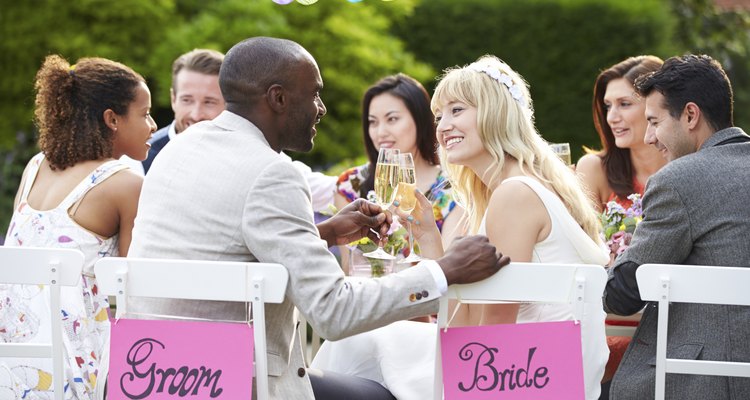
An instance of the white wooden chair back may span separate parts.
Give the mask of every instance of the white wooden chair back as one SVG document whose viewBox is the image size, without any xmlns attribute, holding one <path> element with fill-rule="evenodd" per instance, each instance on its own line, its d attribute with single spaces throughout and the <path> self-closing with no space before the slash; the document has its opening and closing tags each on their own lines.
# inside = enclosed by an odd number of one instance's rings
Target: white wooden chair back
<svg viewBox="0 0 750 400">
<path fill-rule="evenodd" d="M 669 302 L 750 306 L 750 293 L 747 289 L 747 285 L 750 280 L 750 268 L 657 264 L 643 264 L 636 270 L 636 278 L 642 300 L 658 302 L 659 309 L 657 331 L 655 400 L 664 399 L 665 389 L 666 373 L 740 377 L 750 378 L 750 363 L 704 360 L 670 359 L 666 357 L 669 308 Z"/>
<path fill-rule="evenodd" d="M 127 313 L 127 297 L 148 297 L 180 299 L 228 301 L 252 303 L 256 386 L 259 400 L 265 400 L 269 398 L 265 319 L 264 303 L 280 303 L 284 300 L 288 279 L 288 271 L 281 264 L 245 262 L 181 260 L 109 257 L 99 260 L 95 266 L 100 291 L 105 294 L 116 296 L 118 318 Z"/>
<path fill-rule="evenodd" d="M 516 262 L 504 267 L 497 273 L 482 281 L 471 284 L 450 286 L 447 293 L 440 298 L 437 327 L 439 331 L 447 325 L 450 311 L 448 305 L 449 300 L 458 299 L 464 303 L 490 303 L 500 301 L 516 302 L 569 303 L 574 304 L 574 315 L 577 320 L 583 320 L 584 303 L 601 300 L 607 276 L 603 266 L 580 264 L 524 263 Z M 437 340 L 434 399 L 438 400 L 442 399 L 443 390 L 440 335 L 438 331 Z"/>
<path fill-rule="evenodd" d="M 0 247 L 0 284 L 47 285 L 50 291 L 51 343 L 0 343 L 0 357 L 45 358 L 51 358 L 53 362 L 53 382 L 54 398 L 60 400 L 64 398 L 65 371 L 62 322 L 61 297 L 61 286 L 75 286 L 80 282 L 84 259 L 83 253 L 74 249 L 19 247 L 7 247 Z"/>
</svg>

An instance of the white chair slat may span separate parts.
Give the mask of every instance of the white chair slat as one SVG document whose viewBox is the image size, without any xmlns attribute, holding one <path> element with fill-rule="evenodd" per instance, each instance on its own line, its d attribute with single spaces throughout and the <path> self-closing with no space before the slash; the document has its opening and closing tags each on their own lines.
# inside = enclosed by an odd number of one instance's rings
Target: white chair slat
<svg viewBox="0 0 750 400">
<path fill-rule="evenodd" d="M 6 247 L 0 247 L 0 284 L 11 284 L 48 285 L 50 292 L 50 320 L 52 343 L 0 343 L 0 357 L 14 357 L 51 358 L 53 363 L 53 395 L 55 400 L 62 400 L 64 396 L 65 372 L 62 323 L 61 318 L 62 313 L 61 306 L 60 290 L 61 286 L 75 286 L 80 282 L 84 259 L 83 253 L 74 249 L 23 247 Z"/>
<path fill-rule="evenodd" d="M 643 264 L 636 270 L 636 278 L 642 300 L 658 302 L 659 311 L 657 328 L 655 400 L 663 400 L 665 396 L 667 373 L 720 376 L 745 377 L 750 378 L 750 363 L 707 360 L 687 360 L 666 358 L 670 302 L 685 303 L 716 304 L 750 306 L 750 294 L 747 290 L 747 282 L 750 282 L 750 268 L 659 264 Z"/>
<path fill-rule="evenodd" d="M 440 298 L 437 329 L 442 329 L 447 325 L 449 312 L 448 305 L 449 300 L 458 299 L 465 303 L 484 303 L 502 301 L 511 302 L 571 303 L 576 306 L 576 312 L 581 319 L 583 303 L 601 299 L 607 277 L 606 272 L 602 266 L 581 264 L 525 263 L 518 262 L 504 267 L 497 273 L 482 281 L 465 285 L 451 285 L 446 294 Z M 443 395 L 440 336 L 438 333 L 436 343 L 435 384 L 434 399 L 441 400 Z"/>
<path fill-rule="evenodd" d="M 288 279 L 288 271 L 281 264 L 244 262 L 186 260 L 110 257 L 99 260 L 95 266 L 100 292 L 118 297 L 118 315 L 122 315 L 122 310 L 127 308 L 127 297 L 151 297 L 196 300 L 207 300 L 245 302 L 253 304 L 254 347 L 256 384 L 258 399 L 265 400 L 269 398 L 265 319 L 264 303 L 280 303 L 284 300 Z"/>
</svg>

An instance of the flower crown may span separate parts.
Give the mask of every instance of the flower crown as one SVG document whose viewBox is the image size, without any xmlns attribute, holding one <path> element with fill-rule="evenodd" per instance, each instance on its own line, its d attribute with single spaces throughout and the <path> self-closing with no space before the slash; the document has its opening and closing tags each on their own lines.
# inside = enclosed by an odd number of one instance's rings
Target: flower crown
<svg viewBox="0 0 750 400">
<path fill-rule="evenodd" d="M 528 109 L 526 100 L 524 97 L 522 89 L 520 85 L 513 82 L 511 76 L 490 65 L 484 65 L 484 66 L 474 63 L 467 67 L 468 69 L 486 74 L 493 79 L 507 87 L 512 97 L 524 110 Z"/>
</svg>

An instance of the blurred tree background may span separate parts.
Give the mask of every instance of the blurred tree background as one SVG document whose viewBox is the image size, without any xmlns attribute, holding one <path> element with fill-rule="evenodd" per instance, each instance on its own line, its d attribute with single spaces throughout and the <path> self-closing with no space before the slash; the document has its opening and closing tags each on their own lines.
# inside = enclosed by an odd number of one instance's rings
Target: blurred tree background
<svg viewBox="0 0 750 400">
<path fill-rule="evenodd" d="M 58 53 L 72 62 L 83 56 L 102 56 L 126 63 L 145 76 L 151 88 L 158 126 L 168 125 L 172 117 L 169 100 L 171 62 L 180 54 L 201 46 L 225 52 L 234 44 L 247 37 L 261 35 L 289 38 L 305 46 L 318 60 L 325 84 L 322 95 L 329 112 L 319 126 L 315 149 L 309 154 L 291 154 L 315 168 L 337 172 L 362 160 L 363 150 L 359 107 L 363 90 L 382 76 L 399 72 L 410 74 L 432 89 L 440 72 L 447 67 L 466 64 L 487 53 L 499 55 L 530 82 L 540 132 L 550 142 L 570 142 L 576 159 L 584 146 L 599 146 L 591 119 L 591 88 L 599 71 L 631 55 L 654 54 L 663 58 L 687 52 L 704 52 L 718 58 L 727 69 L 735 87 L 737 125 L 750 127 L 750 94 L 745 90 L 750 82 L 750 18 L 746 11 L 717 10 L 712 0 L 493 0 L 364 0 L 355 4 L 342 0 L 323 0 L 309 6 L 294 3 L 282 6 L 268 0 L 123 0 L 115 2 L 104 0 L 0 0 L 0 233 L 4 232 L 11 214 L 13 199 L 25 164 L 36 151 L 33 122 L 33 78 L 45 55 Z"/>
</svg>

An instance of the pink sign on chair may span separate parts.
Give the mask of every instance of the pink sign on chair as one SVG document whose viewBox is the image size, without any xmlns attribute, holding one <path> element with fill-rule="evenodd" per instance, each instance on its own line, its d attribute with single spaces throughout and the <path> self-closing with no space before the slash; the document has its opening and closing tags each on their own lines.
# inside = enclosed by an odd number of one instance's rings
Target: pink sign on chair
<svg viewBox="0 0 750 400">
<path fill-rule="evenodd" d="M 107 387 L 109 399 L 181 399 L 186 398 L 199 399 L 251 399 L 253 368 L 253 328 L 244 323 L 231 323 L 120 319 L 111 326 L 110 367 Z"/>
<path fill-rule="evenodd" d="M 475 400 L 494 399 L 534 399 L 538 400 L 551 399 L 584 399 L 584 388 L 580 325 L 571 321 L 558 322 L 533 323 L 451 328 L 446 331 L 440 329 L 444 392 L 446 400 L 469 399 Z"/>
</svg>

